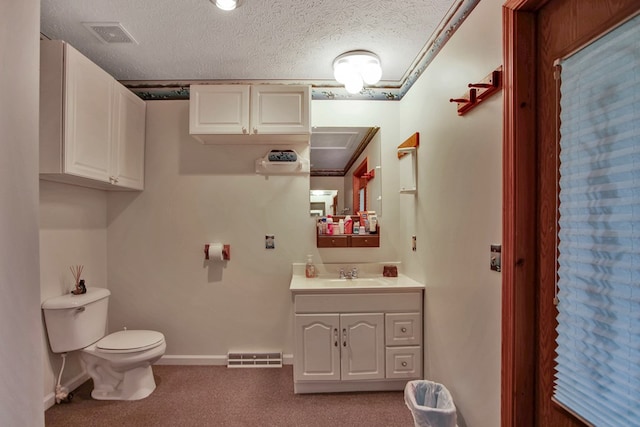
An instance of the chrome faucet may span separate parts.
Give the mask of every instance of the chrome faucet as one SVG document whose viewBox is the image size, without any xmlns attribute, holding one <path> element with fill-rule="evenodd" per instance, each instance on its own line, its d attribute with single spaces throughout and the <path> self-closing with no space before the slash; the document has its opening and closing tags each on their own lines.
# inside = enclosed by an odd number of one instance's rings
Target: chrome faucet
<svg viewBox="0 0 640 427">
<path fill-rule="evenodd" d="M 341 268 L 339 272 L 339 278 L 342 279 L 353 279 L 358 277 L 358 268 L 354 266 L 349 272 L 345 272 L 344 268 Z"/>
</svg>

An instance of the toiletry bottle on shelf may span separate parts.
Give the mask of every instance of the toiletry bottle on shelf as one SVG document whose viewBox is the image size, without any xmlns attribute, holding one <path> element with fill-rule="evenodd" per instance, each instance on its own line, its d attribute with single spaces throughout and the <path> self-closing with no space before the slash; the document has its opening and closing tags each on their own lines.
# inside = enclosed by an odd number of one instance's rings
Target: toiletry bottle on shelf
<svg viewBox="0 0 640 427">
<path fill-rule="evenodd" d="M 318 235 L 322 235 L 323 233 L 323 223 L 321 219 L 319 219 L 317 223 L 317 233 Z"/>
<path fill-rule="evenodd" d="M 312 255 L 307 255 L 307 260 L 305 268 L 305 276 L 308 278 L 312 278 L 316 277 L 317 273 L 315 265 L 313 264 Z"/>
<path fill-rule="evenodd" d="M 326 234 L 329 235 L 333 235 L 334 233 L 333 219 L 331 215 L 328 215 L 327 218 L 327 230 Z"/>
<path fill-rule="evenodd" d="M 344 220 L 343 219 L 339 219 L 338 228 L 339 231 L 338 234 L 345 234 L 344 224 Z"/>
<path fill-rule="evenodd" d="M 348 214 L 345 218 L 344 225 L 344 230 L 345 234 L 352 234 L 353 232 L 353 222 L 350 216 Z"/>
<path fill-rule="evenodd" d="M 375 216 L 371 216 L 369 220 L 369 231 L 372 235 L 373 234 L 377 233 L 377 217 Z"/>
<path fill-rule="evenodd" d="M 359 221 L 355 221 L 353 227 L 353 234 L 359 234 L 360 223 Z"/>
</svg>

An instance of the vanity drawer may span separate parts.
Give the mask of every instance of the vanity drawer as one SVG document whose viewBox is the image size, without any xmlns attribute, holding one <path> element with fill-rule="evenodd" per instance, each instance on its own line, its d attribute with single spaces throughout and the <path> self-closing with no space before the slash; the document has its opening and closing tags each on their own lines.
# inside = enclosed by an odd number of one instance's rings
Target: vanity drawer
<svg viewBox="0 0 640 427">
<path fill-rule="evenodd" d="M 317 235 L 317 247 L 321 248 L 322 247 L 348 247 L 348 235 L 321 235 L 323 236 Z"/>
<path fill-rule="evenodd" d="M 386 347 L 386 378 L 390 379 L 405 378 L 422 378 L 421 348 L 418 346 L 411 346 L 407 347 Z"/>
<path fill-rule="evenodd" d="M 351 247 L 379 247 L 379 234 L 370 234 L 366 235 L 351 235 Z"/>
<path fill-rule="evenodd" d="M 385 316 L 385 342 L 387 346 L 393 346 L 400 345 L 404 346 L 411 345 L 420 345 L 422 341 L 422 327 L 421 316 L 419 312 L 414 312 L 410 313 L 387 313 Z"/>
</svg>

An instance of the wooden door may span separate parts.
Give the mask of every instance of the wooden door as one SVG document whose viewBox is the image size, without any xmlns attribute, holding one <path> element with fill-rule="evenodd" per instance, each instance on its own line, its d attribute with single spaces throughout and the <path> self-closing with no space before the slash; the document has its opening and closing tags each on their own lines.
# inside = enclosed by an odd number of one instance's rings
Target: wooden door
<svg viewBox="0 0 640 427">
<path fill-rule="evenodd" d="M 553 301 L 556 271 L 555 251 L 556 247 L 556 139 L 558 116 L 553 61 L 574 51 L 640 10 L 640 3 L 636 0 L 508 0 L 504 8 L 505 119 L 503 159 L 504 204 L 503 237 L 503 282 L 502 427 L 550 426 L 557 427 L 575 427 L 583 424 L 551 401 L 554 373 L 556 310 Z"/>
</svg>

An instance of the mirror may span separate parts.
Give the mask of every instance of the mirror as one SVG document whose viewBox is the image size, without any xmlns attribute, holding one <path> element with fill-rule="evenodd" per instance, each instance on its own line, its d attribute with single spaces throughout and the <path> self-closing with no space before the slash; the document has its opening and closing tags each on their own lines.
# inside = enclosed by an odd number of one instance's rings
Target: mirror
<svg viewBox="0 0 640 427">
<path fill-rule="evenodd" d="M 381 217 L 381 178 L 379 165 L 381 164 L 381 141 L 379 127 L 314 127 L 312 131 L 310 149 L 311 174 L 310 211 L 311 216 L 341 215 L 352 214 L 359 210 L 373 210 Z M 359 178 L 354 179 L 354 172 Z"/>
</svg>

